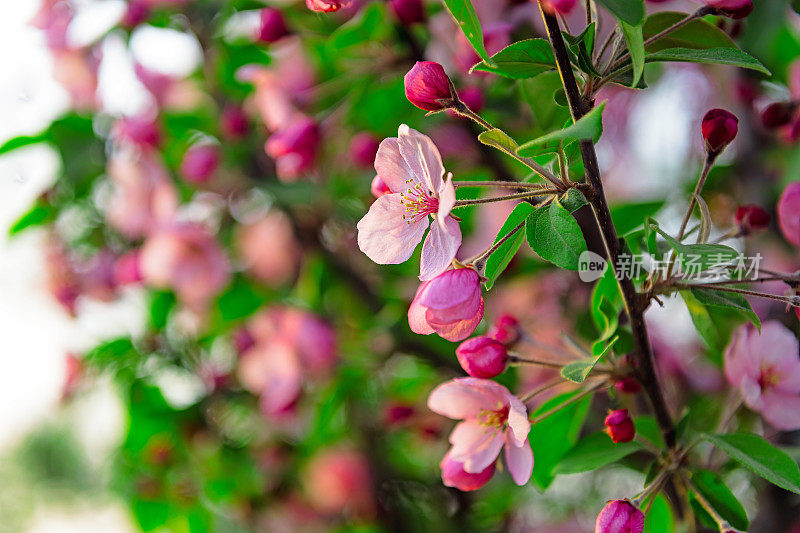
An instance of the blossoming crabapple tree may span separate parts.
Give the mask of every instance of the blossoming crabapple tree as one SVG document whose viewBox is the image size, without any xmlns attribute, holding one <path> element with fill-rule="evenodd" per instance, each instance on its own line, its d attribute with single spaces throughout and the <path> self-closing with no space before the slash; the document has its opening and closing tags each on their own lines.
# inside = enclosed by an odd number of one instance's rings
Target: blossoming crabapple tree
<svg viewBox="0 0 800 533">
<path fill-rule="evenodd" d="M 114 462 L 114 486 L 144 530 L 362 531 L 519 530 L 626 532 L 691 530 L 788 531 L 798 513 L 777 516 L 763 509 L 797 507 L 800 477 L 796 459 L 775 444 L 797 444 L 790 432 L 800 428 L 800 362 L 797 333 L 800 194 L 793 156 L 800 133 L 800 40 L 794 37 L 790 5 L 731 0 L 695 2 L 443 0 L 252 2 L 248 0 L 130 0 L 116 27 L 90 43 L 76 45 L 67 32 L 82 6 L 69 0 L 44 0 L 35 20 L 54 58 L 54 74 L 70 94 L 74 108 L 39 134 L 7 141 L 0 153 L 48 142 L 63 160 L 58 179 L 11 228 L 12 235 L 38 226 L 44 233 L 49 290 L 69 314 L 80 315 L 86 302 L 143 293 L 148 303 L 144 330 L 109 340 L 80 357 L 69 355 L 65 402 L 102 374 L 112 375 L 128 410 L 129 426 Z M 702 97 L 686 171 L 698 176 L 669 202 L 681 212 L 671 222 L 664 198 L 641 202 L 626 194 L 638 176 L 597 151 L 625 160 L 632 147 L 624 132 L 634 104 L 672 71 L 719 81 L 710 95 L 683 94 L 686 109 Z M 130 68 L 149 97 L 139 110 L 122 116 L 98 95 L 103 45 L 156 28 L 194 38 L 204 53 L 196 72 L 185 78 L 166 74 L 135 55 Z M 660 328 L 654 317 L 662 306 L 687 312 L 697 333 Z M 591 481 L 571 500 L 547 490 L 559 475 L 579 473 Z M 174 395 L 175 376 L 197 392 L 188 400 Z M 768 483 L 777 487 L 770 501 L 753 501 Z"/>
</svg>

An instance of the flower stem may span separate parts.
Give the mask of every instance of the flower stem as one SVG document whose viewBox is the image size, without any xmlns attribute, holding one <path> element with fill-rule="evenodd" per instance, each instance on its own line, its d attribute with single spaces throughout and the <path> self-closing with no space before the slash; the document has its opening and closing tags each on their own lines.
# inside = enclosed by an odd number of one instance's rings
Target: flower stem
<svg viewBox="0 0 800 533">
<path fill-rule="evenodd" d="M 521 182 L 509 181 L 453 181 L 454 188 L 467 187 L 491 187 L 502 188 L 525 189 L 547 189 L 547 186 L 542 184 Z"/>
<path fill-rule="evenodd" d="M 523 396 L 519 398 L 522 403 L 526 403 L 532 399 L 539 394 L 548 390 L 565 382 L 560 377 L 538 388 L 531 391 Z"/>
<path fill-rule="evenodd" d="M 493 253 L 509 239 L 524 227 L 526 220 L 524 220 L 508 233 L 483 252 L 474 258 L 465 262 L 465 264 L 473 264 L 479 272 L 482 271 L 484 266 L 483 261 Z"/>
<path fill-rule="evenodd" d="M 681 283 L 677 282 L 672 284 L 675 287 L 681 289 L 701 288 L 723 292 L 735 293 L 750 296 L 774 300 L 796 307 L 800 306 L 800 298 L 796 297 L 783 296 L 749 290 L 710 284 L 699 284 Z"/>
<path fill-rule="evenodd" d="M 543 413 L 531 420 L 531 424 L 534 425 L 544 420 L 550 416 L 560 411 L 566 407 L 597 391 L 600 388 L 604 386 L 605 382 L 602 381 L 586 389 L 562 403 Z"/>
<path fill-rule="evenodd" d="M 508 200 L 532 198 L 538 196 L 557 194 L 559 191 L 555 189 L 536 189 L 538 190 L 524 192 L 510 195 L 500 196 L 491 198 L 460 200 L 455 202 L 454 207 L 460 207 L 504 201 Z"/>
<path fill-rule="evenodd" d="M 715 158 L 711 157 L 707 157 L 704 162 L 703 168 L 690 201 L 687 211 L 684 216 L 677 238 L 677 242 L 681 242 L 684 236 L 685 231 L 695 206 L 697 202 L 697 198 L 700 194 L 703 188 L 709 173 L 713 165 Z"/>
<path fill-rule="evenodd" d="M 536 365 L 560 369 L 565 365 L 562 363 L 553 362 L 549 361 L 546 361 L 521 357 L 515 354 L 509 353 L 509 362 L 511 363 Z"/>
</svg>

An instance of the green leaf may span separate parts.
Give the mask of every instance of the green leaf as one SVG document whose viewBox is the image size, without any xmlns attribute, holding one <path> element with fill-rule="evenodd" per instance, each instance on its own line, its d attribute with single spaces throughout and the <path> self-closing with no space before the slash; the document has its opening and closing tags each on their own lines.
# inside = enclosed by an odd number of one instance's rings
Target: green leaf
<svg viewBox="0 0 800 533">
<path fill-rule="evenodd" d="M 570 213 L 558 204 L 554 202 L 548 206 L 541 207 L 535 210 L 529 217 L 526 224 L 526 234 L 529 245 L 542 258 L 562 268 L 570 270 L 577 270 L 581 253 L 588 250 L 579 225 Z"/>
<path fill-rule="evenodd" d="M 598 3 L 612 13 L 619 20 L 633 26 L 641 25 L 645 17 L 645 9 L 643 0 L 598 0 Z"/>
<path fill-rule="evenodd" d="M 486 51 L 484 43 L 484 38 L 479 19 L 470 0 L 442 0 L 450 14 L 478 55 L 487 65 L 494 66 L 493 62 Z"/>
<path fill-rule="evenodd" d="M 569 190 L 557 199 L 557 202 L 569 212 L 573 213 L 588 203 L 583 193 L 579 190 L 575 188 L 570 188 Z"/>
<path fill-rule="evenodd" d="M 13 236 L 33 226 L 41 225 L 54 219 L 56 214 L 55 209 L 49 204 L 42 202 L 37 202 L 32 208 L 25 213 L 12 224 L 8 231 L 9 236 Z"/>
<path fill-rule="evenodd" d="M 386 22 L 388 18 L 384 5 L 378 2 L 369 5 L 358 15 L 335 30 L 330 36 L 326 42 L 328 46 L 337 51 L 367 42 L 380 41 L 389 35 L 390 28 Z"/>
<path fill-rule="evenodd" d="M 740 253 L 734 249 L 728 246 L 719 244 L 684 244 L 679 242 L 674 238 L 659 228 L 657 224 L 651 222 L 651 227 L 661 235 L 673 249 L 677 255 L 681 265 L 689 274 L 698 274 L 707 270 L 713 267 L 720 267 L 730 263 L 740 257 Z"/>
<path fill-rule="evenodd" d="M 708 308 L 695 297 L 691 291 L 683 290 L 680 293 L 686 305 L 691 317 L 692 321 L 702 338 L 709 347 L 713 349 L 720 349 L 722 343 L 720 334 L 716 326 L 713 321 Z"/>
<path fill-rule="evenodd" d="M 670 48 L 690 48 L 695 49 L 718 48 L 738 48 L 734 42 L 725 31 L 713 24 L 703 19 L 696 19 L 671 32 L 648 46 L 647 51 L 652 52 Z M 651 37 L 674 25 L 688 15 L 684 13 L 672 12 L 660 12 L 648 16 L 643 25 L 643 35 L 646 40 Z"/>
<path fill-rule="evenodd" d="M 666 499 L 663 495 L 658 494 L 655 498 L 645 518 L 645 533 L 675 533 L 675 520 L 670 506 Z"/>
<path fill-rule="evenodd" d="M 264 302 L 264 298 L 259 295 L 251 283 L 243 278 L 237 277 L 229 287 L 220 296 L 217 302 L 217 308 L 219 309 L 221 318 L 226 321 L 238 319 L 248 316 L 257 310 Z"/>
<path fill-rule="evenodd" d="M 486 145 L 491 146 L 503 152 L 511 155 L 515 154 L 518 147 L 517 143 L 503 131 L 497 128 L 493 128 L 493 129 L 485 131 L 479 134 L 478 138 L 480 142 Z"/>
<path fill-rule="evenodd" d="M 493 65 L 479 63 L 472 67 L 470 73 L 474 70 L 490 72 L 514 79 L 523 79 L 532 78 L 542 73 L 556 68 L 555 60 L 549 42 L 543 39 L 537 38 L 515 42 L 495 54 L 491 58 Z"/>
<path fill-rule="evenodd" d="M 800 470 L 793 459 L 761 437 L 750 433 L 730 433 L 732 434 L 716 435 L 707 434 L 703 437 L 735 460 L 759 476 L 784 489 L 800 494 Z"/>
<path fill-rule="evenodd" d="M 545 489 L 551 484 L 555 476 L 554 471 L 555 467 L 577 441 L 582 428 L 591 403 L 591 397 L 587 396 L 567 406 L 533 426 L 529 436 L 535 459 L 534 463 L 533 476 L 534 481 L 540 488 Z M 572 391 L 548 400 L 532 413 L 533 418 L 567 402 L 580 391 Z"/>
<path fill-rule="evenodd" d="M 642 445 L 635 441 L 616 444 L 604 432 L 598 432 L 581 439 L 561 460 L 553 471 L 558 474 L 569 474 L 592 471 L 615 462 L 641 449 Z"/>
<path fill-rule="evenodd" d="M 761 327 L 761 322 L 759 317 L 753 310 L 746 298 L 742 295 L 737 293 L 709 289 L 697 288 L 692 288 L 691 292 L 696 297 L 698 301 L 707 306 L 714 306 L 735 309 L 749 319 L 760 331 Z"/>
<path fill-rule="evenodd" d="M 624 21 L 620 21 L 620 27 L 624 36 L 631 57 L 633 69 L 633 79 L 629 86 L 634 87 L 638 85 L 644 70 L 645 60 L 645 55 L 644 42 L 641 25 L 630 25 Z"/>
<path fill-rule="evenodd" d="M 576 383 L 583 383 L 591 372 L 599 362 L 613 346 L 619 337 L 614 337 L 608 344 L 603 347 L 595 357 L 588 358 L 568 364 L 562 367 L 560 373 L 563 378 Z M 600 340 L 601 344 L 605 339 Z"/>
<path fill-rule="evenodd" d="M 509 263 L 516 253 L 525 239 L 525 232 L 522 230 L 517 232 L 514 236 L 510 238 L 491 254 L 487 261 L 484 275 L 487 279 L 485 286 L 487 290 L 491 289 L 500 274 L 505 270 Z M 517 205 L 510 214 L 498 233 L 494 241 L 495 243 L 505 236 L 516 227 L 530 215 L 534 208 L 531 204 L 523 202 Z"/>
<path fill-rule="evenodd" d="M 569 118 L 569 109 L 556 103 L 554 96 L 557 90 L 563 91 L 559 74 L 554 71 L 541 74 L 534 79 L 522 80 L 519 84 L 522 94 L 529 107 L 537 128 L 537 132 L 546 132 L 563 125 Z"/>
<path fill-rule="evenodd" d="M 0 146 L 0 155 L 2 155 L 20 148 L 41 142 L 49 140 L 50 136 L 48 131 L 45 131 L 36 135 L 30 136 L 20 136 L 10 139 L 1 145 Z"/>
<path fill-rule="evenodd" d="M 713 472 L 706 470 L 702 470 L 693 472 L 691 481 L 697 492 L 707 500 L 718 514 L 732 525 L 736 530 L 746 531 L 749 527 L 749 521 L 745 510 L 734 494 L 725 485 L 719 476 Z"/>
<path fill-rule="evenodd" d="M 572 141 L 587 140 L 597 141 L 602 133 L 602 115 L 605 105 L 605 101 L 577 121 L 563 129 L 552 132 L 523 144 L 517 150 L 518 155 L 528 157 L 538 155 L 542 153 L 556 151 L 559 145 Z"/>
<path fill-rule="evenodd" d="M 664 201 L 651 201 L 647 202 L 624 204 L 611 207 L 611 214 L 612 220 L 619 235 L 625 235 L 630 232 L 639 227 L 644 223 L 646 218 L 652 216 L 662 208 Z"/>
<path fill-rule="evenodd" d="M 582 71 L 593 76 L 600 76 L 595 67 L 592 58 L 592 53 L 594 49 L 596 33 L 596 23 L 592 22 L 577 36 L 573 36 L 565 32 L 561 32 L 567 44 L 571 62 Z"/>
<path fill-rule="evenodd" d="M 648 53 L 645 58 L 645 62 L 688 62 L 706 64 L 719 64 L 735 66 L 760 72 L 768 76 L 772 74 L 759 61 L 745 52 L 736 48 L 714 48 L 702 49 L 680 48 L 670 48 L 652 53 Z"/>
</svg>

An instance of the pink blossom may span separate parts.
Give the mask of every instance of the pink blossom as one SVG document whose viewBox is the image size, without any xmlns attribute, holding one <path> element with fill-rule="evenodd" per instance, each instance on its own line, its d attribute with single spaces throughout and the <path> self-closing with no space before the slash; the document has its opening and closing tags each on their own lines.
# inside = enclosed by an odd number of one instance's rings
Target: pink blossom
<svg viewBox="0 0 800 533">
<path fill-rule="evenodd" d="M 275 159 L 278 177 L 283 181 L 288 182 L 295 181 L 313 167 L 320 141 L 320 134 L 318 125 L 311 119 L 301 115 L 295 120 L 279 130 L 269 137 L 265 144 L 265 150 L 268 155 Z"/>
<path fill-rule="evenodd" d="M 782 194 L 777 207 L 779 223 L 781 229 L 786 239 L 796 246 L 800 246 L 800 183 L 791 183 L 786 188 Z"/>
<path fill-rule="evenodd" d="M 160 128 L 154 117 L 143 115 L 122 117 L 115 123 L 112 131 L 114 139 L 118 142 L 123 143 L 127 143 L 141 149 L 149 149 L 158 147 L 161 144 L 162 136 Z"/>
<path fill-rule="evenodd" d="M 327 13 L 334 12 L 346 7 L 350 4 L 350 0 L 306 0 L 306 4 L 309 9 L 313 11 Z"/>
<path fill-rule="evenodd" d="M 432 411 L 452 419 L 462 420 L 454 429 L 449 439 L 452 446 L 449 452 L 451 460 L 463 463 L 464 472 L 478 475 L 495 462 L 501 450 L 505 451 L 506 465 L 515 483 L 521 486 L 527 483 L 532 473 L 533 465 L 533 455 L 528 438 L 531 426 L 525 406 L 503 386 L 492 381 L 469 377 L 454 379 L 439 386 L 429 395 L 428 406 Z"/>
<path fill-rule="evenodd" d="M 475 270 L 467 267 L 447 271 L 431 280 L 421 284 L 409 308 L 408 317 L 411 330 L 419 334 L 426 334 L 436 333 L 442 337 L 453 342 L 463 340 L 473 332 L 483 317 L 484 305 L 480 287 L 480 278 Z"/>
<path fill-rule="evenodd" d="M 391 194 L 391 191 L 386 184 L 381 178 L 380 176 L 376 175 L 373 179 L 371 183 L 370 192 L 377 198 L 387 194 Z"/>
<path fill-rule="evenodd" d="M 280 338 L 276 338 L 267 343 L 257 343 L 243 354 L 239 361 L 238 376 L 244 387 L 260 397 L 260 405 L 263 413 L 273 417 L 279 417 L 291 411 L 302 391 L 303 373 L 300 360 L 296 352 L 289 343 Z"/>
<path fill-rule="evenodd" d="M 132 28 L 146 21 L 150 15 L 150 9 L 146 2 L 139 0 L 129 0 L 126 11 L 121 21 L 122 25 L 128 28 Z"/>
<path fill-rule="evenodd" d="M 445 486 L 457 488 L 462 491 L 473 491 L 482 488 L 494 475 L 497 463 L 493 462 L 482 471 L 477 473 L 470 473 L 464 470 L 464 463 L 457 461 L 452 458 L 452 453 L 450 450 L 443 458 L 440 463 L 440 467 L 442 474 L 442 481 Z"/>
<path fill-rule="evenodd" d="M 368 168 L 374 165 L 375 158 L 381 142 L 372 134 L 368 132 L 361 132 L 352 137 L 349 147 L 349 154 L 352 161 L 358 166 Z"/>
<path fill-rule="evenodd" d="M 133 250 L 118 257 L 115 262 L 114 267 L 114 280 L 116 285 L 121 286 L 136 284 L 142 281 L 139 252 L 138 250 Z"/>
<path fill-rule="evenodd" d="M 280 10 L 273 8 L 267 7 L 260 10 L 260 26 L 256 34 L 256 39 L 262 42 L 268 43 L 272 43 L 289 34 L 284 17 Z"/>
<path fill-rule="evenodd" d="M 210 232 L 200 225 L 184 223 L 166 226 L 149 237 L 145 242 L 141 250 L 140 263 L 142 274 L 145 282 L 153 287 L 173 289 L 180 300 L 189 307 L 204 309 L 217 294 L 224 288 L 228 281 L 230 269 L 228 261 L 223 251 Z"/>
<path fill-rule="evenodd" d="M 135 153 L 130 151 L 122 151 L 112 156 L 108 166 L 108 172 L 115 187 L 107 207 L 106 216 L 110 225 L 129 238 L 138 238 L 148 234 L 171 219 L 175 213 L 179 202 L 177 192 L 163 165 L 154 152 Z"/>
<path fill-rule="evenodd" d="M 194 183 L 202 183 L 207 181 L 213 177 L 219 167 L 220 159 L 219 147 L 213 144 L 199 144 L 189 148 L 184 155 L 180 167 L 180 171 L 185 180 Z"/>
<path fill-rule="evenodd" d="M 614 501 L 609 501 L 599 514 L 596 520 L 595 533 L 642 533 L 644 529 L 645 516 L 637 507 L 627 500 L 618 500 Z"/>
<path fill-rule="evenodd" d="M 761 414 L 767 421 L 778 429 L 787 430 L 800 429 L 800 358 L 798 358 L 798 342 L 793 333 L 776 320 L 763 323 L 761 334 L 751 325 L 745 325 L 736 330 L 725 354 L 725 374 L 731 385 L 739 389 L 747 406 Z"/>
<path fill-rule="evenodd" d="M 52 50 L 53 62 L 53 76 L 69 93 L 73 106 L 78 109 L 94 109 L 97 104 L 98 70 L 100 61 L 99 54 L 91 50 L 66 50 Z"/>
<path fill-rule="evenodd" d="M 322 513 L 339 515 L 344 513 L 353 514 L 362 518 L 368 518 L 374 516 L 376 509 L 373 478 L 370 466 L 365 456 L 359 452 L 345 449 L 333 449 L 322 452 L 312 459 L 303 476 L 305 490 L 313 507 Z"/>
<path fill-rule="evenodd" d="M 444 271 L 451 264 L 461 243 L 461 232 L 458 224 L 450 213 L 455 204 L 455 190 L 452 184 L 452 173 L 444 180 L 444 168 L 438 151 L 430 139 L 405 125 L 400 125 L 397 138 L 387 138 L 381 143 L 375 162 L 375 168 L 379 176 L 392 192 L 378 198 L 371 206 L 369 211 L 358 223 L 358 243 L 360 248 L 370 259 L 380 264 L 398 264 L 408 260 L 421 240 L 429 223 L 429 215 L 435 219 L 423 245 L 419 278 L 424 281 L 430 280 Z"/>
<path fill-rule="evenodd" d="M 225 108 L 222 113 L 220 119 L 220 127 L 222 132 L 227 138 L 234 139 L 239 139 L 245 137 L 249 129 L 249 121 L 243 110 L 239 106 L 230 105 Z"/>
<path fill-rule="evenodd" d="M 297 275 L 301 257 L 301 250 L 296 238 L 291 224 L 287 217 L 279 211 L 273 211 L 253 223 L 241 226 L 236 233 L 236 247 L 240 256 L 244 260 L 245 268 L 257 279 L 268 286 L 276 287 L 290 280 Z"/>
<path fill-rule="evenodd" d="M 551 13 L 555 13 L 565 15 L 569 13 L 574 7 L 576 3 L 576 0 L 544 0 L 543 5 L 547 11 Z"/>
</svg>

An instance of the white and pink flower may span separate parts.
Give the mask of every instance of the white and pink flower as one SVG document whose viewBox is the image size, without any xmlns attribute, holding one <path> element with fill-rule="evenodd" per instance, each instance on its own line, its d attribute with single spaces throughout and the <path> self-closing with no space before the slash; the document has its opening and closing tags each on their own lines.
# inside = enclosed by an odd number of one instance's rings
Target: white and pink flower
<svg viewBox="0 0 800 533">
<path fill-rule="evenodd" d="M 431 280 L 449 267 L 462 241 L 461 232 L 457 221 L 450 213 L 455 204 L 455 191 L 450 173 L 444 180 L 445 172 L 439 152 L 433 143 L 428 137 L 404 125 L 400 125 L 397 138 L 387 138 L 381 144 L 375 160 L 375 170 L 391 192 L 380 197 L 371 205 L 369 212 L 358 222 L 358 241 L 360 249 L 371 259 L 379 264 L 398 264 L 409 260 L 429 225 L 431 229 L 423 245 L 419 278 L 423 281 Z M 433 219 L 433 224 L 429 224 L 429 217 Z"/>
</svg>

